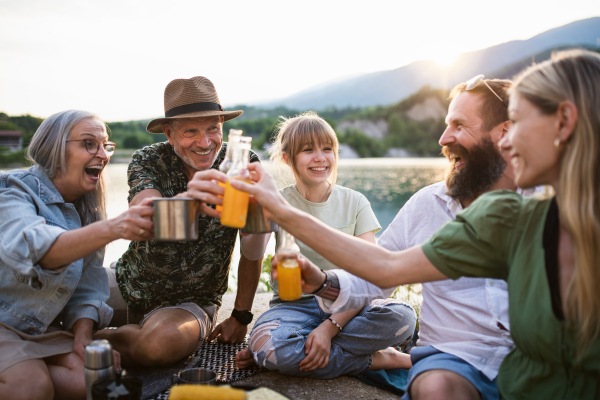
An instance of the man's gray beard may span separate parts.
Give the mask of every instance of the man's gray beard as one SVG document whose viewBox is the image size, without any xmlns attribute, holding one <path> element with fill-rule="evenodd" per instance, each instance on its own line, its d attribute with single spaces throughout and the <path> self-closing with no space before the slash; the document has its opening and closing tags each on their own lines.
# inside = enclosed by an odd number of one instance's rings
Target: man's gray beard
<svg viewBox="0 0 600 400">
<path fill-rule="evenodd" d="M 182 156 L 177 150 L 175 146 L 172 146 L 173 150 L 178 157 L 188 166 L 196 171 L 201 171 L 210 169 L 214 163 L 220 151 L 219 147 L 219 151 L 215 151 L 215 154 L 212 161 L 210 166 L 208 168 L 202 169 L 198 169 L 198 168 L 192 161 L 192 160 L 187 157 Z M 216 146 L 215 149 L 216 150 Z"/>
<path fill-rule="evenodd" d="M 482 194 L 490 190 L 500 179 L 504 173 L 506 166 L 506 162 L 501 155 L 492 141 L 488 138 L 484 136 L 478 144 L 469 150 L 458 144 L 447 146 L 442 150 L 445 155 L 449 152 L 459 155 L 466 163 L 462 169 L 458 170 L 452 169 L 446 178 L 447 195 L 460 202 L 473 200 Z"/>
</svg>

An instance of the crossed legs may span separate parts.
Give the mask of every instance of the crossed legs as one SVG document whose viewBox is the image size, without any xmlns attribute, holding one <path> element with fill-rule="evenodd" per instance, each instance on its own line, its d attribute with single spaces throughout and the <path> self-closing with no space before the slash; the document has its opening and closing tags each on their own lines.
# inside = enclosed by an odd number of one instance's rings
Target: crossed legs
<svg viewBox="0 0 600 400">
<path fill-rule="evenodd" d="M 412 335 L 416 321 L 414 311 L 409 306 L 391 301 L 378 301 L 366 307 L 344 327 L 344 331 L 339 333 L 332 341 L 329 362 L 324 368 L 312 371 L 300 371 L 297 364 L 305 357 L 304 346 L 308 334 L 329 316 L 321 310 L 315 299 L 304 299 L 292 303 L 276 304 L 257 321 L 250 338 L 249 347 L 236 355 L 237 365 L 242 368 L 250 366 L 256 359 L 260 365 L 285 374 L 323 379 L 330 379 L 344 374 L 355 375 L 367 369 L 411 368 L 409 356 L 387 347 L 400 344 Z"/>
</svg>

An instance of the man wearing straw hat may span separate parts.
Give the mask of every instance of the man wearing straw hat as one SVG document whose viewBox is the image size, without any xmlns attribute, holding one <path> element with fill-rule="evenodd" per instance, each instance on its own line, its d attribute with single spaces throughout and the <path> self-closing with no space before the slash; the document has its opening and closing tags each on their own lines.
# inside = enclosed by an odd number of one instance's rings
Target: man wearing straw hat
<svg viewBox="0 0 600 400">
<path fill-rule="evenodd" d="M 144 241 L 131 243 L 116 265 L 112 278 L 111 301 L 118 311 L 120 301 L 125 321 L 111 325 L 128 324 L 115 329 L 99 331 L 94 338 L 108 339 L 121 354 L 124 365 L 168 365 L 190 354 L 198 348 L 212 330 L 209 340 L 218 337 L 219 341 L 230 343 L 243 341 L 252 318 L 250 311 L 259 279 L 267 235 L 248 235 L 241 239 L 242 254 L 238 268 L 238 289 L 233 315 L 217 326 L 214 326 L 222 297 L 228 286 L 228 274 L 238 230 L 222 226 L 219 220 L 202 214 L 198 220 L 199 239 L 195 241 L 173 242 Z M 190 79 L 177 79 L 170 82 L 165 89 L 164 98 L 165 117 L 150 121 L 146 130 L 151 133 L 165 133 L 169 142 L 156 143 L 135 152 L 128 169 L 129 205 L 134 206 L 149 197 L 186 197 L 188 183 L 197 172 L 202 173 L 218 168 L 224 157 L 227 143 L 223 143 L 223 123 L 241 115 L 244 111 L 226 111 L 222 108 L 215 88 L 211 81 L 203 77 L 194 77 Z M 253 151 L 250 156 L 250 162 L 260 161 Z"/>
</svg>

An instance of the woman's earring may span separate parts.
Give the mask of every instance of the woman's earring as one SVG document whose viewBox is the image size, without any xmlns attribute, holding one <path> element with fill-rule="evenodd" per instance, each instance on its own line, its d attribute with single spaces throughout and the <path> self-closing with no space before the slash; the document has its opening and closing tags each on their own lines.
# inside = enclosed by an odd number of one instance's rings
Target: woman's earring
<svg viewBox="0 0 600 400">
<path fill-rule="evenodd" d="M 554 142 L 554 147 L 558 149 L 561 143 L 561 141 L 560 137 L 557 137 Z"/>
</svg>

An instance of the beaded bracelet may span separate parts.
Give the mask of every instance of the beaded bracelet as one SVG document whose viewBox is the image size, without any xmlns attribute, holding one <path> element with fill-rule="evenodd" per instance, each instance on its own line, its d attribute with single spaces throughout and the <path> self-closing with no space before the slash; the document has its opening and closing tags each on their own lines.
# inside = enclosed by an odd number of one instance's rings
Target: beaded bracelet
<svg viewBox="0 0 600 400">
<path fill-rule="evenodd" d="M 340 332 L 342 331 L 342 327 L 333 319 L 330 317 L 327 318 L 338 328 Z"/>
</svg>

